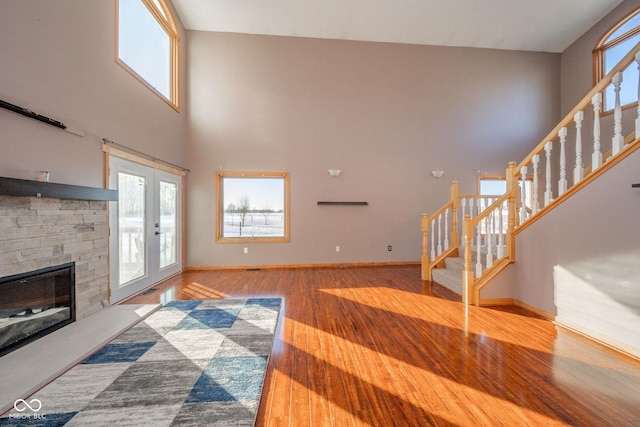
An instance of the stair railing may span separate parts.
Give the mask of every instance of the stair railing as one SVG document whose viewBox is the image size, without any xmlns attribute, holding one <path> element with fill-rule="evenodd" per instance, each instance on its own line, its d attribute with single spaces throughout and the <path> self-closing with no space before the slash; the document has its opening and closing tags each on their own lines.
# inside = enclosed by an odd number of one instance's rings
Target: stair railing
<svg viewBox="0 0 640 427">
<path fill-rule="evenodd" d="M 422 265 L 422 280 L 431 280 L 431 270 L 443 264 L 446 256 L 456 255 L 460 248 L 464 250 L 463 295 L 464 302 L 479 305 L 480 289 L 515 259 L 515 235 L 534 219 L 540 217 L 636 149 L 640 143 L 640 106 L 640 77 L 638 82 L 637 111 L 635 122 L 635 131 L 623 138 L 623 118 L 620 94 L 623 82 L 623 72 L 635 61 L 640 71 L 640 43 L 638 43 L 577 105 L 520 164 L 510 163 L 507 172 L 507 192 L 485 209 L 476 209 L 477 215 L 473 218 L 474 208 L 467 214 L 464 200 L 475 200 L 477 196 L 460 196 L 457 192 L 457 183 L 452 184 L 452 199 L 430 218 L 424 213 L 422 219 L 423 244 Z M 601 111 L 604 91 L 612 84 L 615 100 L 611 149 L 603 154 L 601 135 Z M 591 152 L 591 166 L 585 167 L 583 159 L 582 130 L 586 110 L 593 108 L 593 148 Z M 573 169 L 568 172 L 573 177 L 571 186 L 569 185 L 567 161 L 567 143 L 570 126 L 574 127 L 573 134 L 575 160 Z M 457 212 L 461 205 L 463 220 L 460 244 L 453 237 L 457 231 Z M 539 197 L 541 184 L 538 177 L 543 169 L 545 177 L 543 199 Z M 433 229 L 438 223 L 438 237 L 436 242 L 434 229 L 431 235 L 431 246 L 429 246 L 429 224 Z M 557 198 L 554 198 L 552 179 L 558 179 L 557 188 Z M 556 140 L 559 147 L 559 154 L 553 157 L 553 147 Z M 452 229 L 448 231 L 447 220 L 449 213 L 452 219 Z M 472 247 L 478 255 L 474 267 Z M 445 226 L 443 239 L 441 226 L 443 215 Z M 544 168 L 539 164 L 543 158 Z M 557 169 L 551 165 L 557 162 Z"/>
<path fill-rule="evenodd" d="M 480 297 L 480 289 L 485 285 L 507 265 L 515 260 L 515 255 L 513 234 L 516 223 L 516 218 L 515 214 L 519 203 L 516 190 L 517 180 L 507 179 L 507 192 L 497 199 L 474 218 L 468 214 L 464 216 L 462 238 L 465 243 L 464 250 L 464 267 L 462 275 L 462 295 L 464 303 L 478 305 Z M 515 162 L 511 162 L 506 172 L 507 177 L 513 176 L 515 166 Z"/>
<path fill-rule="evenodd" d="M 455 253 L 458 248 L 458 227 L 457 212 L 459 200 L 458 187 L 457 182 L 453 181 L 451 188 L 450 200 L 438 210 L 430 217 L 425 213 L 422 214 L 421 225 L 423 241 L 422 239 L 421 274 L 422 280 L 431 280 L 431 270 L 448 256 Z M 451 227 L 449 227 L 449 218 L 451 218 Z"/>
<path fill-rule="evenodd" d="M 640 70 L 640 42 L 612 69 L 540 143 L 514 168 L 512 178 L 519 181 L 523 199 L 527 172 L 532 174 L 530 206 L 524 203 L 519 207 L 517 228 L 522 227 L 531 220 L 548 211 L 609 168 L 606 163 L 620 160 L 626 155 L 625 151 L 636 141 L 636 135 L 640 135 L 640 103 L 635 118 L 635 129 L 625 138 L 623 134 L 623 109 L 621 103 L 621 91 L 624 85 L 632 82 L 623 82 L 623 73 L 628 67 L 637 66 Z M 612 84 L 615 98 L 612 119 L 604 120 L 601 115 L 604 92 Z M 612 134 L 611 139 L 602 137 L 604 126 L 607 135 Z M 634 102 L 640 99 L 640 93 L 637 92 Z M 582 125 L 590 121 L 588 129 Z M 606 153 L 603 147 L 611 147 Z M 590 161 L 589 167 L 584 165 Z"/>
<path fill-rule="evenodd" d="M 450 256 L 459 256 L 460 249 L 465 247 L 464 241 L 459 238 L 462 219 L 466 214 L 473 218 L 480 214 L 501 196 L 484 196 L 464 194 L 460 194 L 457 182 L 453 181 L 451 185 L 450 200 L 446 203 L 430 217 L 425 212 L 422 216 L 421 225 L 423 239 L 422 243 L 421 272 L 422 280 L 428 281 L 432 280 L 431 273 L 434 268 L 444 267 L 444 260 Z M 472 238 L 472 243 L 476 242 Z"/>
<path fill-rule="evenodd" d="M 638 93 L 635 101 L 638 106 L 634 124 L 635 131 L 623 138 L 622 108 L 620 94 L 623 81 L 623 72 L 635 62 L 640 70 L 640 43 L 638 43 L 576 106 L 517 166 L 513 161 L 507 170 L 507 193 L 475 218 L 465 217 L 462 229 L 462 239 L 465 243 L 463 279 L 463 302 L 478 305 L 481 288 L 486 284 L 511 262 L 515 260 L 515 235 L 624 158 L 640 146 L 640 94 L 640 80 L 638 84 Z M 498 227 L 504 226 L 504 203 L 508 206 L 508 216 L 504 256 L 494 260 L 491 250 L 486 251 L 484 262 L 476 244 L 479 260 L 474 271 L 471 246 L 474 235 L 477 242 L 482 236 L 492 246 L 496 233 L 495 222 L 497 217 L 501 221 Z M 615 100 L 612 128 L 611 149 L 603 154 L 601 132 L 602 121 L 600 115 L 602 109 L 603 93 L 609 85 L 613 85 Z M 591 165 L 584 167 L 583 136 L 583 123 L 585 119 L 585 111 L 593 109 L 592 144 L 590 151 Z M 567 147 L 570 128 L 573 134 L 571 138 L 575 158 L 572 171 L 567 164 Z M 559 146 L 557 155 L 553 155 L 554 143 Z M 542 183 L 538 180 L 543 170 L 545 179 Z M 538 194 L 544 190 L 542 199 Z M 501 236 L 502 232 L 498 231 L 496 235 Z M 557 190 L 554 198 L 554 186 Z M 557 178 L 557 188 L 554 182 Z"/>
</svg>

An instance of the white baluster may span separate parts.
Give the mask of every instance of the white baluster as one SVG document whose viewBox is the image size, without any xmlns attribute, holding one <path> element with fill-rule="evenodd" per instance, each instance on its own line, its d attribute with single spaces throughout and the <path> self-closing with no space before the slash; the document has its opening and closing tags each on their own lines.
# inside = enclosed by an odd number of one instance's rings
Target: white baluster
<svg viewBox="0 0 640 427">
<path fill-rule="evenodd" d="M 487 225 L 487 234 L 486 232 L 487 239 L 487 243 L 486 268 L 490 268 L 493 263 L 493 236 L 495 229 L 495 219 L 494 215 L 495 213 L 495 209 L 486 217 Z"/>
<path fill-rule="evenodd" d="M 464 219 L 466 213 L 467 199 L 465 198 L 461 198 L 460 200 L 460 204 L 461 210 L 460 208 L 461 214 L 461 218 Z M 464 237 L 463 233 L 460 233 L 461 237 L 460 243 L 459 247 L 461 248 L 461 253 L 464 246 Z M 460 221 L 459 224 L 463 224 L 463 221 Z"/>
<path fill-rule="evenodd" d="M 532 157 L 533 171 L 532 195 L 532 215 L 534 215 L 538 212 L 539 208 L 538 182 L 538 173 L 539 155 L 537 154 Z"/>
<path fill-rule="evenodd" d="M 484 224 L 483 220 L 477 224 L 476 229 L 476 258 L 477 256 L 476 265 L 476 270 L 475 274 L 476 278 L 482 276 L 482 268 L 481 237 L 481 233 L 482 225 Z"/>
<path fill-rule="evenodd" d="M 472 220 L 475 216 L 474 215 L 475 203 L 476 199 L 470 197 L 469 202 L 470 217 Z M 472 248 L 475 241 L 475 236 L 471 236 L 471 242 Z"/>
<path fill-rule="evenodd" d="M 635 59 L 638 65 L 639 76 L 638 89 L 638 98 L 637 117 L 635 121 L 635 135 L 637 139 L 640 135 L 640 51 L 636 54 Z"/>
<path fill-rule="evenodd" d="M 500 206 L 499 211 L 499 228 L 497 252 L 497 258 L 500 259 L 504 256 L 504 245 L 505 247 L 504 238 L 504 232 L 507 228 L 507 226 L 504 222 L 504 217 L 503 212 L 508 209 L 508 204 L 506 201 Z"/>
<path fill-rule="evenodd" d="M 552 141 L 550 141 L 545 144 L 544 148 L 546 153 L 546 182 L 545 186 L 546 190 L 544 196 L 544 202 L 546 207 L 553 199 L 551 179 L 551 159 L 550 159 L 552 147 Z"/>
<path fill-rule="evenodd" d="M 614 85 L 615 97 L 614 120 L 614 136 L 612 140 L 612 155 L 618 154 L 622 149 L 624 145 L 624 138 L 622 135 L 622 111 L 620 99 L 620 93 L 623 76 L 622 72 L 618 72 L 613 77 L 612 81 Z"/>
<path fill-rule="evenodd" d="M 523 166 L 520 172 L 521 176 L 521 194 L 520 199 L 521 197 L 520 216 L 520 224 L 523 224 L 527 220 L 526 197 L 526 177 L 528 168 L 527 166 Z"/>
<path fill-rule="evenodd" d="M 444 213 L 445 217 L 444 222 L 444 231 L 445 235 L 444 242 L 444 248 L 445 250 L 449 249 L 450 242 L 449 239 L 448 219 L 449 213 L 449 209 L 446 209 Z"/>
<path fill-rule="evenodd" d="M 430 227 L 431 233 L 431 258 L 432 262 L 436 257 L 436 255 L 435 248 L 436 248 L 435 243 L 435 237 L 434 237 L 436 232 L 435 227 L 435 220 L 434 218 L 431 222 L 431 229 Z"/>
<path fill-rule="evenodd" d="M 566 157 L 565 146 L 567 133 L 567 129 L 568 128 L 564 127 L 559 130 L 560 146 L 560 177 L 558 187 L 558 196 L 562 195 L 567 190 L 566 167 Z"/>
<path fill-rule="evenodd" d="M 584 111 L 579 111 L 574 115 L 574 119 L 576 128 L 576 159 L 574 171 L 574 185 L 583 179 L 584 173 L 584 167 L 582 157 L 582 143 L 581 132 L 582 122 L 584 118 Z"/>
<path fill-rule="evenodd" d="M 441 213 L 438 217 L 438 241 L 437 254 L 439 257 L 442 253 L 442 215 Z"/>
<path fill-rule="evenodd" d="M 594 113 L 594 128 L 593 133 L 594 141 L 592 159 L 592 172 L 596 169 L 601 166 L 602 162 L 602 157 L 600 139 L 600 110 L 602 102 L 602 93 L 597 93 L 592 97 L 592 101 Z"/>
</svg>

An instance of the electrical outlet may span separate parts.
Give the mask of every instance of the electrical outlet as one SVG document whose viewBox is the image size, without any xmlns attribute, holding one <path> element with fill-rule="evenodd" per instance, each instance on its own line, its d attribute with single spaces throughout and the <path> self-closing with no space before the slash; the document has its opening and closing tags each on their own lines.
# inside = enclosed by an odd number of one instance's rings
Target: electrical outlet
<svg viewBox="0 0 640 427">
<path fill-rule="evenodd" d="M 244 250 L 244 254 L 248 254 L 249 251 L 247 247 L 245 247 Z"/>
<path fill-rule="evenodd" d="M 336 252 L 340 252 L 340 246 L 336 246 Z"/>
<path fill-rule="evenodd" d="M 392 245 L 388 245 L 388 251 L 392 251 Z"/>
</svg>

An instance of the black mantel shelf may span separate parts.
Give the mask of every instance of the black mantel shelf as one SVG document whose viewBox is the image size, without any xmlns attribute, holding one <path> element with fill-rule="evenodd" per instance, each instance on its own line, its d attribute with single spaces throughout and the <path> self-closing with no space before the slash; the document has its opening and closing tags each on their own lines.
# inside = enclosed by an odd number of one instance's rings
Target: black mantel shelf
<svg viewBox="0 0 640 427">
<path fill-rule="evenodd" d="M 353 206 L 363 206 L 368 205 L 368 202 L 364 201 L 318 201 L 317 204 L 320 205 L 334 205 Z"/>
<path fill-rule="evenodd" d="M 117 190 L 112 190 L 92 187 L 88 187 L 46 182 L 0 177 L 0 196 L 35 197 L 43 197 L 65 199 L 97 201 L 118 201 L 118 194 Z"/>
</svg>

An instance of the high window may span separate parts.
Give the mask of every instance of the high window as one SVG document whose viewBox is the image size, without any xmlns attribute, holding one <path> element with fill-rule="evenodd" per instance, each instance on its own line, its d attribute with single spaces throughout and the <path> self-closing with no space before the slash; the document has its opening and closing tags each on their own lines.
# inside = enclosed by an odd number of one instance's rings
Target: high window
<svg viewBox="0 0 640 427">
<path fill-rule="evenodd" d="M 638 9 L 619 22 L 612 28 L 604 34 L 594 50 L 594 84 L 601 80 L 604 76 L 610 72 L 613 68 L 640 40 L 640 9 Z M 621 99 L 621 105 L 625 106 L 632 103 L 637 98 L 638 88 L 638 68 L 632 65 L 623 72 L 623 82 L 620 93 Z M 615 93 L 612 85 L 609 85 L 604 93 L 603 109 L 605 112 L 610 111 L 615 107 Z"/>
<path fill-rule="evenodd" d="M 116 0 L 117 15 L 117 56 L 116 61 L 145 85 L 174 108 L 179 110 L 178 77 L 178 60 L 179 40 L 177 27 L 172 14 L 165 0 Z"/>
<path fill-rule="evenodd" d="M 217 207 L 216 205 L 217 218 L 216 241 L 222 243 L 247 242 L 289 242 L 289 172 L 228 172 L 218 171 L 216 175 Z"/>
</svg>

